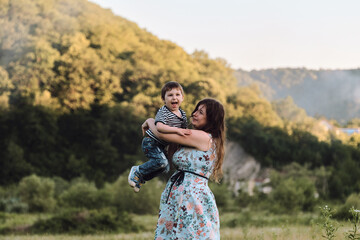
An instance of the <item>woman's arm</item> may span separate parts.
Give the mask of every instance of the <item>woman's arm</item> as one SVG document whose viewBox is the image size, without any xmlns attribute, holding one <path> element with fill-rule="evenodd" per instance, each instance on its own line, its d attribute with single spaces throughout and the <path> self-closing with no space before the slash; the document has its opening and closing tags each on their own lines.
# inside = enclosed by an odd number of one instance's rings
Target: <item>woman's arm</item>
<svg viewBox="0 0 360 240">
<path fill-rule="evenodd" d="M 155 124 L 155 120 L 151 118 L 149 118 L 142 124 L 143 134 L 146 129 L 150 128 L 153 133 L 159 138 L 165 141 L 179 144 L 196 148 L 197 149 L 203 151 L 207 151 L 210 147 L 210 139 L 209 134 L 205 132 L 200 130 L 196 130 L 190 129 L 191 133 L 192 134 L 181 136 L 175 133 L 161 133 L 157 131 Z"/>
<path fill-rule="evenodd" d="M 189 129 L 185 129 L 181 128 L 168 126 L 161 122 L 157 122 L 155 125 L 158 132 L 163 133 L 175 133 L 182 136 L 191 134 L 190 130 Z"/>
</svg>

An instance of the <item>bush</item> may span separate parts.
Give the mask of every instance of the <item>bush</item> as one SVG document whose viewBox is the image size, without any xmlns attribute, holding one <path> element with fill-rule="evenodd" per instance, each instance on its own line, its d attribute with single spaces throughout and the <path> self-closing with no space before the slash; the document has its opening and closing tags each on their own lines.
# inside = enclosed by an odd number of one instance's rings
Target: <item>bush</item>
<svg viewBox="0 0 360 240">
<path fill-rule="evenodd" d="M 53 210 L 56 204 L 54 197 L 54 188 L 55 186 L 54 181 L 48 178 L 42 178 L 35 175 L 31 175 L 22 179 L 19 184 L 19 193 L 21 200 L 29 206 L 29 211 L 34 212 L 48 212 Z"/>
<path fill-rule="evenodd" d="M 360 209 L 360 193 L 354 193 L 350 195 L 349 195 L 346 200 L 344 205 L 342 205 L 339 209 L 334 215 L 335 218 L 345 220 L 350 219 L 352 216 L 349 210 L 353 207 L 356 209 Z"/>
<path fill-rule="evenodd" d="M 22 202 L 20 198 L 18 196 L 17 190 L 14 185 L 13 187 L 8 187 L 4 189 L 0 187 L 0 212 L 15 213 L 23 213 L 28 212 L 28 206 L 27 204 Z"/>
<path fill-rule="evenodd" d="M 0 224 L 1 224 L 5 223 L 7 218 L 5 214 L 6 213 L 4 213 L 0 211 Z"/>
<path fill-rule="evenodd" d="M 224 181 L 220 184 L 218 184 L 213 182 L 209 182 L 209 186 L 211 189 L 214 195 L 216 200 L 216 204 L 219 209 L 227 210 L 232 204 L 232 192 L 228 189 L 228 185 L 224 183 Z"/>
<path fill-rule="evenodd" d="M 70 183 L 62 178 L 57 176 L 52 178 L 53 182 L 54 180 L 55 185 L 54 194 L 55 198 L 59 198 L 60 195 L 66 190 L 70 187 Z"/>
<path fill-rule="evenodd" d="M 54 234 L 61 234 L 65 233 L 74 234 L 85 234 L 106 233 L 129 232 L 138 232 L 142 228 L 134 224 L 132 218 L 127 213 L 123 212 L 118 214 L 112 209 L 106 208 L 108 209 L 94 210 L 73 210 L 65 212 L 49 219 L 37 221 L 30 229 L 30 233 L 41 234 L 45 233 Z"/>
<path fill-rule="evenodd" d="M 285 213 L 296 212 L 300 210 L 309 211 L 313 210 L 315 206 L 316 202 L 315 195 L 315 187 L 314 183 L 310 180 L 306 178 L 286 178 L 288 179 L 281 180 L 277 186 L 273 190 L 270 195 L 270 199 L 272 200 L 273 204 L 271 210 L 277 213 Z"/>
<path fill-rule="evenodd" d="M 73 183 L 70 188 L 66 190 L 61 194 L 59 198 L 60 200 L 60 204 L 65 207 L 81 208 L 94 209 L 98 209 L 110 206 L 111 202 L 111 197 L 109 193 L 103 190 L 98 190 L 94 184 L 83 180 Z"/>
<path fill-rule="evenodd" d="M 19 198 L 13 197 L 9 197 L 11 198 L 4 198 L 0 199 L 0 211 L 11 213 L 24 213 L 28 212 L 29 207 L 28 206 L 26 203 L 21 202 Z"/>
<path fill-rule="evenodd" d="M 161 194 L 164 189 L 164 183 L 155 178 L 143 185 L 139 193 L 134 193 L 133 189 L 129 186 L 127 178 L 129 172 L 124 172 L 115 183 L 111 185 L 107 185 L 105 189 L 113 194 L 112 197 L 112 203 L 120 212 L 125 211 L 140 214 L 157 214 L 159 210 L 160 198 Z"/>
</svg>

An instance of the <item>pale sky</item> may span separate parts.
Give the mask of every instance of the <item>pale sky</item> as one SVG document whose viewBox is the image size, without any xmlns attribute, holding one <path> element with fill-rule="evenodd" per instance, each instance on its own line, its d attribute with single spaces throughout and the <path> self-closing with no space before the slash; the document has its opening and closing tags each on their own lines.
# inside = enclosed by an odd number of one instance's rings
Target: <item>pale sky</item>
<svg viewBox="0 0 360 240">
<path fill-rule="evenodd" d="M 360 68 L 360 0 L 354 0 L 216 0 L 90 0 L 105 8 L 109 8 L 116 14 L 138 24 L 139 27 L 145 29 L 161 39 L 169 40 L 180 46 L 188 53 L 192 53 L 195 49 L 206 51 L 211 58 L 224 58 L 234 70 L 240 68 L 246 70 L 286 67 L 305 67 L 309 69 L 341 69 Z"/>
</svg>

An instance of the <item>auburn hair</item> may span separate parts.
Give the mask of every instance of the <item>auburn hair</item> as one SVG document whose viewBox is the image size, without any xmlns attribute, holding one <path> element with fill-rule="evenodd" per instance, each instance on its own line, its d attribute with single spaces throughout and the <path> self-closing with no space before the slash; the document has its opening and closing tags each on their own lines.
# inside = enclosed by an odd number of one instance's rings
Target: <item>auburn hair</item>
<svg viewBox="0 0 360 240">
<path fill-rule="evenodd" d="M 215 143 L 216 150 L 216 154 L 217 158 L 215 164 L 211 177 L 211 178 L 217 182 L 219 182 L 223 174 L 222 170 L 223 160 L 224 162 L 226 130 L 225 125 L 225 113 L 223 105 L 218 101 L 214 99 L 210 98 L 206 98 L 197 103 L 195 108 L 191 115 L 192 116 L 198 109 L 200 105 L 204 105 L 206 108 L 206 124 L 200 129 L 211 134 Z"/>
</svg>

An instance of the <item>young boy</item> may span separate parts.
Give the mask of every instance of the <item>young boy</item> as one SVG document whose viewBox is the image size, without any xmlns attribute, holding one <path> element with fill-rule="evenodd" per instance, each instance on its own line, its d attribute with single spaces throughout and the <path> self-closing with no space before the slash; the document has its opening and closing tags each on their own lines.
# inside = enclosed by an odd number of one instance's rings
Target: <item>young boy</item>
<svg viewBox="0 0 360 240">
<path fill-rule="evenodd" d="M 180 135 L 189 135 L 191 130 L 187 129 L 187 121 L 186 114 L 180 107 L 184 97 L 183 88 L 178 82 L 168 82 L 162 87 L 161 94 L 162 100 L 164 101 L 165 105 L 160 108 L 156 114 L 155 121 L 157 131 L 164 133 L 176 133 Z M 156 137 L 150 130 L 147 130 L 142 142 L 142 149 L 146 156 L 149 160 L 141 165 L 132 167 L 128 177 L 129 186 L 133 187 L 135 192 L 139 192 L 141 185 L 163 172 L 168 172 L 170 168 L 169 162 L 164 153 L 168 143 Z"/>
</svg>

